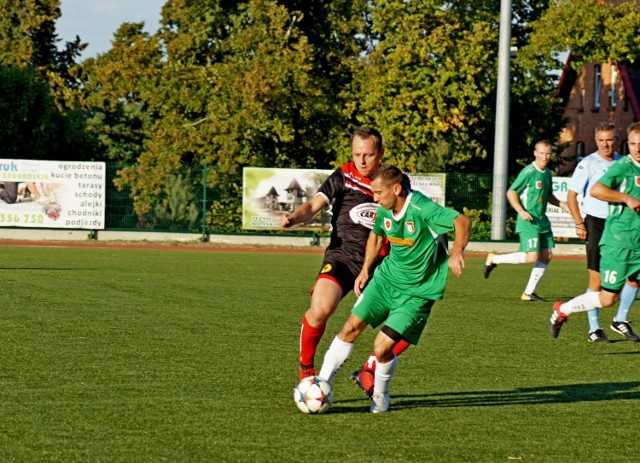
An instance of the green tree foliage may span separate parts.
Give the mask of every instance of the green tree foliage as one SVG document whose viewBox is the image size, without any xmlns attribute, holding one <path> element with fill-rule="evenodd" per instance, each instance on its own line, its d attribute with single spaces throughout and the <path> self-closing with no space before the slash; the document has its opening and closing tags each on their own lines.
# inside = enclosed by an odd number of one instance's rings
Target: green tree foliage
<svg viewBox="0 0 640 463">
<path fill-rule="evenodd" d="M 64 114 L 55 106 L 49 85 L 30 67 L 21 68 L 0 64 L 0 142 L 3 157 L 12 158 L 49 160 L 64 159 L 85 159 L 82 153 L 90 153 L 92 148 L 89 140 L 84 134 L 84 119 L 83 114 L 75 111 Z"/>
<path fill-rule="evenodd" d="M 609 60 L 634 63 L 640 53 L 640 10 L 636 1 L 618 2 L 597 2 L 590 0 L 561 0 L 552 3 L 541 19 L 533 24 L 531 44 L 526 50 L 528 58 L 544 64 L 555 58 L 557 52 L 571 51 L 573 59 L 572 66 L 578 70 L 585 62 L 596 61 L 603 62 Z"/>
<path fill-rule="evenodd" d="M 362 102 L 358 116 L 359 122 L 379 125 L 387 141 L 387 154 L 392 161 L 408 171 L 464 171 L 486 172 L 491 170 L 493 149 L 497 69 L 498 19 L 499 4 L 493 1 L 453 2 L 431 0 L 419 2 L 375 2 L 371 20 L 379 39 L 371 54 L 367 56 L 361 87 Z M 530 143 L 544 135 L 553 138 L 559 131 L 548 103 L 555 89 L 552 77 L 525 62 L 519 65 L 514 64 L 512 86 L 511 157 L 515 160 L 523 156 L 530 157 Z M 514 2 L 514 19 L 532 21 L 541 11 L 540 2 Z M 527 43 L 529 36 L 529 28 L 519 24 L 513 31 L 515 43 Z"/>
</svg>

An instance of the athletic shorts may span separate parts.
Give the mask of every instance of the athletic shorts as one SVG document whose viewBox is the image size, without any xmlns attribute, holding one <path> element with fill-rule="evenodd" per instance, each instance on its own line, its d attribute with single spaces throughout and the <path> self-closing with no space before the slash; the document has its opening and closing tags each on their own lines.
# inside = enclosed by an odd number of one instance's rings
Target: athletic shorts
<svg viewBox="0 0 640 463">
<path fill-rule="evenodd" d="M 524 231 L 519 233 L 520 244 L 519 249 L 520 252 L 538 252 L 542 249 L 551 249 L 555 247 L 555 244 L 552 232 L 542 233 L 542 234 L 534 232 Z"/>
<path fill-rule="evenodd" d="M 361 269 L 361 262 L 359 265 L 353 262 L 347 262 L 329 257 L 326 256 L 321 266 L 321 268 L 316 280 L 323 278 L 329 279 L 337 283 L 341 288 L 343 293 L 343 297 L 354 288 L 355 281 Z M 380 257 L 374 264 L 370 271 L 370 275 L 372 275 L 376 268 L 382 260 Z M 310 293 L 313 294 L 313 287 Z"/>
<path fill-rule="evenodd" d="M 587 233 L 586 247 L 587 265 L 588 269 L 599 272 L 600 266 L 600 251 L 599 242 L 603 234 L 606 219 L 603 219 L 587 215 L 584 223 Z"/>
<path fill-rule="evenodd" d="M 602 288 L 614 293 L 619 293 L 623 288 L 626 278 L 636 282 L 640 273 L 640 250 L 632 250 L 604 244 L 600 247 L 601 255 L 600 275 Z"/>
<path fill-rule="evenodd" d="M 417 344 L 426 325 L 435 301 L 408 295 L 388 285 L 373 278 L 355 303 L 352 312 L 368 324 L 375 328 L 384 322 L 385 326 L 396 332 L 412 344 Z"/>
</svg>

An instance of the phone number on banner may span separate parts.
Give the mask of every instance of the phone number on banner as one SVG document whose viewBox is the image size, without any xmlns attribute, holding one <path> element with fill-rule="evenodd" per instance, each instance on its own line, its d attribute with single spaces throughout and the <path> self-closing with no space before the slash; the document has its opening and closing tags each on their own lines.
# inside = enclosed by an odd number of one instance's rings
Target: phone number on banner
<svg viewBox="0 0 640 463">
<path fill-rule="evenodd" d="M 42 224 L 44 220 L 44 216 L 41 214 L 14 214 L 0 213 L 0 224 L 21 224 L 25 225 L 34 224 Z"/>
</svg>

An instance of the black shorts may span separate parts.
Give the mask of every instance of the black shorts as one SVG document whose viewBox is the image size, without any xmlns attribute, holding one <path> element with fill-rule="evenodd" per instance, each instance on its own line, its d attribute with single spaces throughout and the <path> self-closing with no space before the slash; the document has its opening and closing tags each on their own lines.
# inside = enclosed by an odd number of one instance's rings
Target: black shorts
<svg viewBox="0 0 640 463">
<path fill-rule="evenodd" d="M 342 289 L 342 298 L 354 288 L 355 281 L 361 270 L 363 264 L 353 261 L 347 261 L 335 259 L 326 255 L 316 281 L 322 278 L 327 278 L 337 283 Z M 379 257 L 370 270 L 370 276 L 372 276 L 375 269 L 383 259 Z M 314 293 L 312 288 L 311 294 Z"/>
<path fill-rule="evenodd" d="M 603 233 L 606 219 L 602 219 L 588 215 L 585 218 L 585 225 L 587 232 L 586 248 L 587 264 L 589 270 L 600 271 L 600 252 L 599 243 Z"/>
</svg>

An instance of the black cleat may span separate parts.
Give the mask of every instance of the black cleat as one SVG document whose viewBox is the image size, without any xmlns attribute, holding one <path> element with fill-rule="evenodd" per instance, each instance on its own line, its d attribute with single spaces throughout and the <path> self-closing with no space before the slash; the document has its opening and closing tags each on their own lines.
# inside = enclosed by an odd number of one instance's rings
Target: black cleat
<svg viewBox="0 0 640 463">
<path fill-rule="evenodd" d="M 611 342 L 602 329 L 597 329 L 596 331 L 590 332 L 588 338 L 589 342 L 600 343 L 609 343 Z"/>
<path fill-rule="evenodd" d="M 529 294 L 523 293 L 520 298 L 522 300 L 520 301 L 537 302 L 545 302 L 545 300 L 536 294 L 534 293 Z"/>
<path fill-rule="evenodd" d="M 640 338 L 632 329 L 628 321 L 619 322 L 621 321 L 613 321 L 610 326 L 612 330 L 626 338 L 628 340 L 636 342 L 640 341 Z"/>
<path fill-rule="evenodd" d="M 488 278 L 490 274 L 496 266 L 498 265 L 493 263 L 493 258 L 495 257 L 495 253 L 488 253 L 487 256 L 485 264 L 483 270 L 483 274 L 485 279 L 489 279 Z"/>
<path fill-rule="evenodd" d="M 560 311 L 560 307 L 564 302 L 556 302 L 553 306 L 553 311 L 549 321 L 549 329 L 550 333 L 553 338 L 557 338 L 559 334 L 560 330 L 567 319 L 567 316 Z"/>
</svg>

